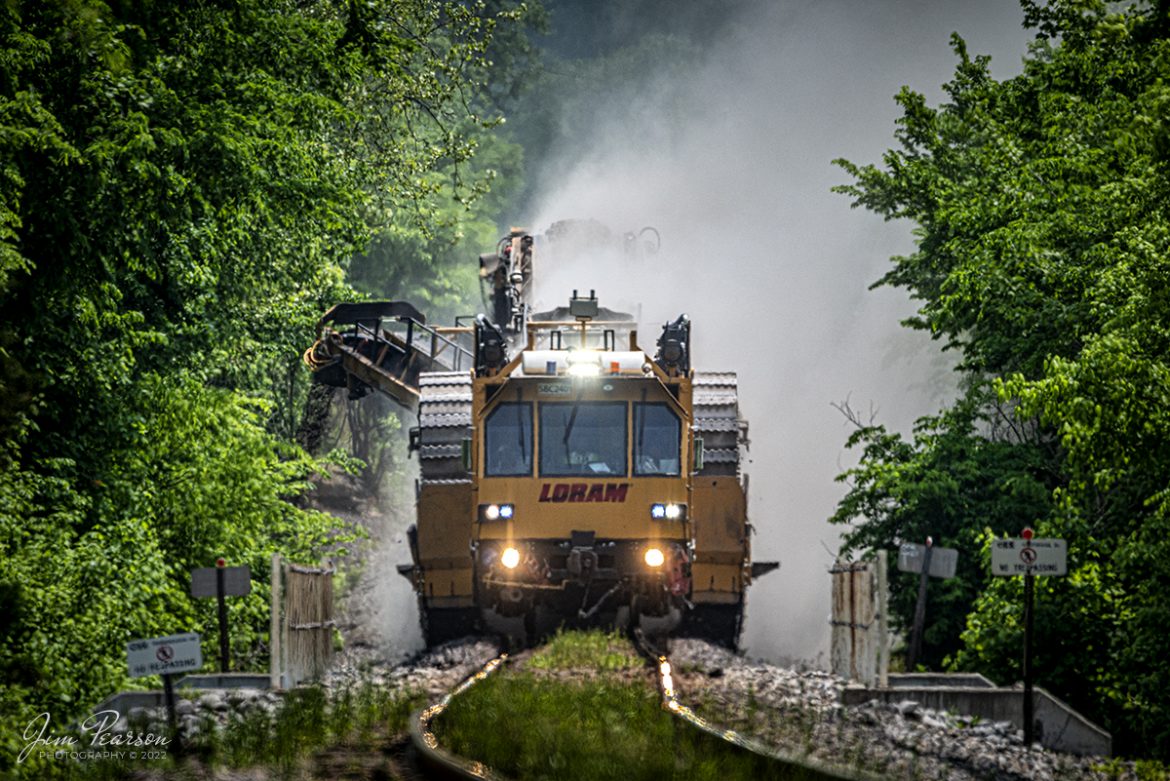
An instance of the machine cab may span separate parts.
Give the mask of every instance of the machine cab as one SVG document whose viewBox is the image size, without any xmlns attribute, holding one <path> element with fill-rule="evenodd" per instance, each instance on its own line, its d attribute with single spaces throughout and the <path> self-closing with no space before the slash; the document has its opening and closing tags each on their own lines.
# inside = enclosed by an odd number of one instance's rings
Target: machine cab
<svg viewBox="0 0 1170 781">
<path fill-rule="evenodd" d="M 596 320 L 596 300 L 584 299 L 593 305 L 573 320 L 534 320 L 528 324 L 528 348 L 499 371 L 474 381 L 475 434 L 472 444 L 475 493 L 474 542 L 477 586 L 496 615 L 523 615 L 551 602 L 549 613 L 564 617 L 566 601 L 578 617 L 609 614 L 632 600 L 645 612 L 669 614 L 668 594 L 683 595 L 689 590 L 690 530 L 688 511 L 695 442 L 692 430 L 689 378 L 680 372 L 672 376 L 638 348 L 630 320 Z M 630 349 L 616 349 L 620 338 Z"/>
</svg>

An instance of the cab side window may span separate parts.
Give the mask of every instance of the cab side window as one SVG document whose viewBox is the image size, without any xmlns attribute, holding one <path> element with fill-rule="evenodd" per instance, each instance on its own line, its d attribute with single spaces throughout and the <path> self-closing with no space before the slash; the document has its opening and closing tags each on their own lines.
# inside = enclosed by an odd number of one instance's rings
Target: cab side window
<svg viewBox="0 0 1170 781">
<path fill-rule="evenodd" d="M 500 403 L 488 416 L 485 425 L 485 476 L 526 476 L 532 473 L 533 457 L 533 423 L 532 404 L 525 402 Z"/>
<path fill-rule="evenodd" d="M 681 421 L 667 404 L 655 403 L 634 403 L 634 474 L 640 476 L 679 476 L 681 464 Z"/>
</svg>

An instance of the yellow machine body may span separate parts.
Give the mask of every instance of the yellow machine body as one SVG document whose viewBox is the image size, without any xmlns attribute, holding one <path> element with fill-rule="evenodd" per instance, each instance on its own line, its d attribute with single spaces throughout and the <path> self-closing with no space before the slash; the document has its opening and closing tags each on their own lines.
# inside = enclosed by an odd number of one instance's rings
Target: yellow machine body
<svg viewBox="0 0 1170 781">
<path fill-rule="evenodd" d="M 746 484 L 741 457 L 747 445 L 747 424 L 739 417 L 737 380 L 733 373 L 698 372 L 691 368 L 689 319 L 684 315 L 665 325 L 654 354 L 641 350 L 631 316 L 601 308 L 595 296 L 573 296 L 568 306 L 534 314 L 529 304 L 539 238 L 516 228 L 500 241 L 495 253 L 480 256 L 481 278 L 492 286 L 490 313 L 476 316 L 474 326 L 431 328 L 419 312 L 403 301 L 337 305 L 321 318 L 317 343 L 304 354 L 317 382 L 347 389 L 351 399 L 379 389 L 419 415 L 410 443 L 420 459 L 416 525 L 409 532 L 412 562 L 398 569 L 414 583 L 428 646 L 481 630 L 535 639 L 563 625 L 628 624 L 658 633 L 682 631 L 736 647 L 744 611 L 744 594 L 753 577 L 779 565 L 751 562 Z M 545 235 L 569 246 L 579 238 L 592 247 L 600 240 L 596 224 L 556 223 Z M 626 252 L 653 228 L 617 240 Z"/>
<path fill-rule="evenodd" d="M 634 620 L 646 615 L 676 626 L 704 606 L 729 614 L 717 621 L 716 640 L 737 632 L 745 589 L 752 578 L 744 485 L 739 475 L 703 475 L 702 440 L 697 436 L 693 372 L 666 372 L 643 352 L 595 350 L 592 328 L 585 324 L 581 336 L 597 372 L 583 377 L 564 371 L 571 351 L 536 350 L 536 328 L 527 345 L 547 366 L 534 374 L 524 372 L 534 363 L 520 355 L 498 371 L 470 378 L 470 426 L 459 451 L 469 480 L 462 482 L 424 482 L 420 489 L 414 578 L 435 639 L 446 637 L 445 624 L 476 621 L 498 631 L 548 632 L 560 623 L 578 623 L 582 618 L 629 621 L 630 601 L 636 602 Z M 602 435 L 610 446 L 608 463 L 552 464 L 548 453 L 565 449 L 564 420 L 584 417 L 583 410 L 604 410 L 611 425 Z M 677 423 L 677 442 L 666 443 L 675 456 L 671 468 L 644 468 L 647 413 Z M 593 558 L 593 574 L 573 568 L 568 561 L 576 549 Z M 520 562 L 511 568 L 499 565 L 504 550 L 515 549 Z M 661 566 L 648 565 L 645 552 L 652 547 L 666 554 Z M 615 588 L 619 592 L 613 605 L 597 604 L 605 592 Z M 500 417 L 511 424 L 500 432 L 492 428 Z M 591 594 L 584 586 L 592 576 L 598 583 Z M 665 507 L 677 508 L 677 517 L 666 518 Z"/>
</svg>

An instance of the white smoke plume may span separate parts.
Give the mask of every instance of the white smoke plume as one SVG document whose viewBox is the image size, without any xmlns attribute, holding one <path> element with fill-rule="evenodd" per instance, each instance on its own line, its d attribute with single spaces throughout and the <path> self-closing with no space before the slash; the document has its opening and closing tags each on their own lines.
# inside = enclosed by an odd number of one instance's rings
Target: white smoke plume
<svg viewBox="0 0 1170 781">
<path fill-rule="evenodd" d="M 571 291 L 596 289 L 603 306 L 641 313 L 641 345 L 651 353 L 662 324 L 685 311 L 692 317 L 694 365 L 701 370 L 733 370 L 739 373 L 741 410 L 751 424 L 750 515 L 755 527 L 754 558 L 781 561 L 781 569 L 757 582 L 750 593 L 745 642 L 749 653 L 775 660 L 816 661 L 828 648 L 829 569 L 841 530 L 825 523 L 845 489 L 833 480 L 854 458 L 842 447 L 850 426 L 830 402 L 845 400 L 898 430 L 908 430 L 915 417 L 935 412 L 955 395 L 954 379 L 934 342 L 897 324 L 915 308 L 901 291 L 867 289 L 888 267 L 888 257 L 913 248 L 909 224 L 885 223 L 829 191 L 848 177 L 829 162 L 837 157 L 872 163 L 890 146 L 898 110 L 892 97 L 907 84 L 937 103 L 956 63 L 947 41 L 952 30 L 964 36 L 972 53 L 991 53 L 993 74 L 1001 79 L 1018 73 L 1028 38 L 1015 0 L 764 3 L 744 9 L 696 54 L 693 67 L 589 86 L 597 105 L 574 108 L 575 141 L 528 165 L 538 184 L 527 226 L 538 231 L 565 217 L 595 218 L 618 232 L 654 225 L 663 235 L 662 252 L 635 265 L 610 258 L 539 269 L 538 294 L 548 307 L 566 303 Z"/>
</svg>

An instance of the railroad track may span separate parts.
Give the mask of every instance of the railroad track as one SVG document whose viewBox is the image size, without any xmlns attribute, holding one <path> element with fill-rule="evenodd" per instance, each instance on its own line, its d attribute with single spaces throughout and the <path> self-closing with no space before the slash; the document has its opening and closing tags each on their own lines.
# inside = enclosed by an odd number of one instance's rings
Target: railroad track
<svg viewBox="0 0 1170 781">
<path fill-rule="evenodd" d="M 657 667 L 658 685 L 663 708 L 693 728 L 713 738 L 720 740 L 737 748 L 769 759 L 779 765 L 777 775 L 784 778 L 800 779 L 804 781 L 881 781 L 882 777 L 870 773 L 832 767 L 806 757 L 796 757 L 767 746 L 734 731 L 720 727 L 704 719 L 676 698 L 673 680 L 673 668 L 669 660 L 665 643 L 654 642 L 635 629 L 634 640 L 641 654 Z"/>
<path fill-rule="evenodd" d="M 677 699 L 666 641 L 653 639 L 635 629 L 632 638 L 641 655 L 656 669 L 658 687 L 663 709 L 692 728 L 738 749 L 764 757 L 777 765 L 776 777 L 799 779 L 803 781 L 881 781 L 882 777 L 861 771 L 834 768 L 806 757 L 796 757 L 763 745 L 734 731 L 722 728 L 704 719 Z M 508 653 L 502 653 L 445 695 L 439 703 L 416 711 L 410 718 L 410 739 L 424 768 L 439 777 L 471 780 L 510 781 L 483 763 L 459 756 L 443 748 L 431 728 L 432 722 L 440 716 L 454 699 L 505 666 L 509 661 Z"/>
<path fill-rule="evenodd" d="M 508 661 L 508 653 L 503 653 L 487 663 L 477 672 L 462 682 L 443 697 L 439 703 L 420 709 L 411 715 L 409 726 L 410 737 L 422 765 L 428 770 L 440 777 L 462 779 L 485 779 L 499 781 L 506 781 L 506 777 L 499 775 L 481 762 L 467 759 L 444 749 L 431 729 L 431 724 L 448 706 L 453 699 L 502 668 Z"/>
</svg>

